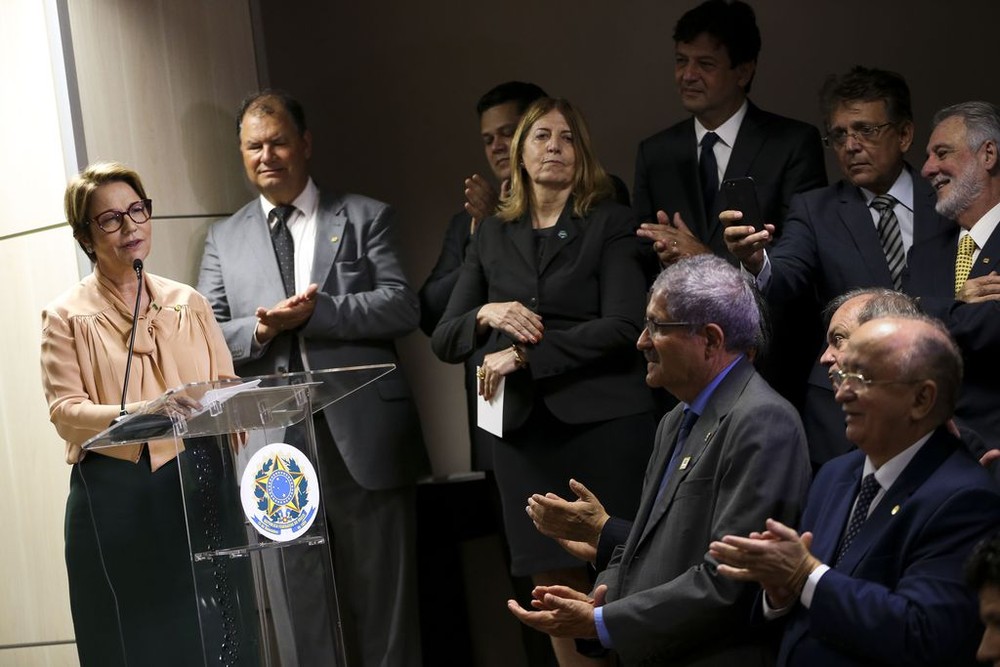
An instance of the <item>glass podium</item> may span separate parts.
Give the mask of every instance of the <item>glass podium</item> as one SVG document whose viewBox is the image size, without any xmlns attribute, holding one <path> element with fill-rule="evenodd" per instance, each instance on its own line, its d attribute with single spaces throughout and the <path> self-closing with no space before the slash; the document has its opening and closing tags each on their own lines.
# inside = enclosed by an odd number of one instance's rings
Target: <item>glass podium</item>
<svg viewBox="0 0 1000 667">
<path fill-rule="evenodd" d="M 276 665 L 311 664 L 308 648 L 302 647 L 305 625 L 314 633 L 318 622 L 328 624 L 337 666 L 346 666 L 331 553 L 312 415 L 394 370 L 393 363 L 198 383 L 172 389 L 83 444 L 85 451 L 146 442 L 173 442 L 177 459 L 195 595 L 191 610 L 197 610 L 205 665 Z M 315 609 L 315 595 L 302 600 L 294 591 L 323 586 L 330 607 L 325 612 Z"/>
</svg>

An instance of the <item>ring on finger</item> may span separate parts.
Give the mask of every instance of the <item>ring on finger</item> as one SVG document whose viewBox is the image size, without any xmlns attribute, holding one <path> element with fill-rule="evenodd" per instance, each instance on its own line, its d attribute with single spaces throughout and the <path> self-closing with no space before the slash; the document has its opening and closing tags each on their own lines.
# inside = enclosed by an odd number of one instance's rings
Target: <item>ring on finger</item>
<svg viewBox="0 0 1000 667">
<path fill-rule="evenodd" d="M 477 368 L 476 375 L 479 380 L 485 380 L 486 376 L 486 368 L 483 366 L 478 366 Z"/>
</svg>

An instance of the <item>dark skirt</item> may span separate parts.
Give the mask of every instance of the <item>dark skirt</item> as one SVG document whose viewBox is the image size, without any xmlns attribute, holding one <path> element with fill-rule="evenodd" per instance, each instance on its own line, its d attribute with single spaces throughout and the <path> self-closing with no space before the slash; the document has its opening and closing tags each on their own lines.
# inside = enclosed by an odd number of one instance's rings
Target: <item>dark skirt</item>
<svg viewBox="0 0 1000 667">
<path fill-rule="evenodd" d="M 204 629 L 208 663 L 216 665 L 256 664 L 256 630 L 252 610 L 245 608 L 250 586 L 248 559 L 224 562 L 217 559 L 193 569 L 176 459 L 152 473 L 146 449 L 137 464 L 92 453 L 72 469 L 65 525 L 66 556 L 72 616 L 81 666 L 199 665 L 207 660 L 202 648 L 202 633 Z M 189 443 L 183 458 L 199 452 L 218 463 L 218 451 L 210 440 Z M 197 600 L 193 578 L 197 568 L 203 599 Z M 213 576 L 219 585 L 217 590 L 208 589 Z M 196 521 L 198 531 L 204 533 L 207 526 Z"/>
<path fill-rule="evenodd" d="M 590 424 L 565 424 L 552 415 L 541 401 L 537 401 L 527 422 L 520 428 L 502 438 L 495 438 L 494 451 L 495 474 L 503 505 L 504 525 L 511 552 L 511 571 L 514 576 L 525 576 L 584 564 L 563 550 L 556 541 L 539 533 L 526 513 L 527 501 L 531 494 L 553 492 L 571 501 L 577 499 L 568 486 L 569 479 L 574 478 L 593 492 L 609 514 L 631 520 L 637 512 L 646 468 L 652 450 L 656 421 L 652 413 L 645 412 Z"/>
</svg>

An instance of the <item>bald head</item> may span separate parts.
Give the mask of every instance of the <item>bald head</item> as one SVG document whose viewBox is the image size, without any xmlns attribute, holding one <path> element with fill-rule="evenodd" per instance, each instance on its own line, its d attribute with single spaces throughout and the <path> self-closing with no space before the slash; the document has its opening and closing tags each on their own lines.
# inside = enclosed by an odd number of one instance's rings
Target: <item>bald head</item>
<svg viewBox="0 0 1000 667">
<path fill-rule="evenodd" d="M 840 359 L 840 370 L 846 374 L 835 394 L 845 413 L 848 438 L 866 452 L 877 465 L 891 458 L 946 421 L 952 415 L 962 372 L 961 356 L 956 345 L 939 321 L 920 315 L 877 318 L 861 325 L 854 331 Z"/>
</svg>

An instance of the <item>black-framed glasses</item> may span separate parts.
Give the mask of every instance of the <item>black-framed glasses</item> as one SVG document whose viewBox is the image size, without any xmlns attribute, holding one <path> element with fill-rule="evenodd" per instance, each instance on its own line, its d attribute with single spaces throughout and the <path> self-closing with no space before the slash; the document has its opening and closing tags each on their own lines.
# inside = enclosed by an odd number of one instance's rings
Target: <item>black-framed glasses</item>
<svg viewBox="0 0 1000 667">
<path fill-rule="evenodd" d="M 112 233 L 118 231 L 124 223 L 124 217 L 127 216 L 136 224 L 142 224 L 146 222 L 150 219 L 152 210 L 152 204 L 151 199 L 147 199 L 139 200 L 130 204 L 125 211 L 120 211 L 111 209 L 103 212 L 94 217 L 92 220 L 104 233 Z"/>
<path fill-rule="evenodd" d="M 873 385 L 906 384 L 915 384 L 923 380 L 883 380 L 879 381 L 866 378 L 862 373 L 846 371 L 839 369 L 830 371 L 829 376 L 835 389 L 839 389 L 842 386 L 855 393 L 860 393 Z"/>
<path fill-rule="evenodd" d="M 876 140 L 884 128 L 893 125 L 892 121 L 879 124 L 860 123 L 847 130 L 839 128 L 830 131 L 827 135 L 823 137 L 823 142 L 827 146 L 841 147 L 845 145 L 848 137 L 852 137 L 860 143 L 870 143 Z"/>
<path fill-rule="evenodd" d="M 660 321 L 646 317 L 644 327 L 646 332 L 651 338 L 655 335 L 665 335 L 671 328 L 686 327 L 690 327 L 693 323 L 685 321 L 671 322 Z"/>
</svg>

